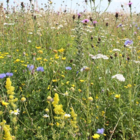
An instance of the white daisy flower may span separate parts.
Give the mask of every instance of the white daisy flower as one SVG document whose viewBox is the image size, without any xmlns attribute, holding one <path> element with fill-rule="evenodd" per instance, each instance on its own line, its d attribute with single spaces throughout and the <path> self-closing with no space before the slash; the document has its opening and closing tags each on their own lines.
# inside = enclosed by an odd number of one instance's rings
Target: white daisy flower
<svg viewBox="0 0 140 140">
<path fill-rule="evenodd" d="M 11 114 L 18 115 L 20 111 L 19 109 L 12 111 Z"/>
<path fill-rule="evenodd" d="M 48 118 L 49 116 L 50 115 L 44 114 L 43 118 Z"/>
</svg>

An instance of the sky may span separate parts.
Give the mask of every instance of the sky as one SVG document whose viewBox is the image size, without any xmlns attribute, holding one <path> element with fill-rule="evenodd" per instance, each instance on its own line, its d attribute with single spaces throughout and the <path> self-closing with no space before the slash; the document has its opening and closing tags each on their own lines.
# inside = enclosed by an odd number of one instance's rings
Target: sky
<svg viewBox="0 0 140 140">
<path fill-rule="evenodd" d="M 52 5 L 56 11 L 66 7 L 66 9 L 72 9 L 76 11 L 81 12 L 85 10 L 90 11 L 90 9 L 91 9 L 89 4 L 86 5 L 85 2 L 85 0 L 50 0 L 54 3 Z M 119 12 L 121 8 L 121 4 L 125 5 L 126 8 L 124 9 L 127 11 L 129 11 L 128 5 L 127 5 L 129 1 L 130 0 L 112 0 L 112 1 L 108 9 L 108 11 L 115 12 Z M 140 12 L 140 0 L 132 0 L 130 1 L 134 4 L 132 4 L 132 8 L 133 12 L 136 11 L 137 13 Z M 100 10 L 101 11 L 105 10 L 108 5 L 108 0 L 100 0 L 95 0 L 96 5 L 98 5 L 100 2 L 101 1 Z M 10 1 L 9 5 L 16 5 L 20 5 L 21 2 L 28 3 L 29 3 L 29 0 L 8 0 Z M 48 2 L 48 0 L 32 0 L 34 3 L 34 1 L 40 6 L 38 7 L 43 7 L 43 4 Z M 0 3 L 4 2 L 4 7 L 6 7 L 6 0 L 0 0 Z M 90 0 L 86 0 L 88 1 Z M 76 4 L 77 2 L 78 4 Z M 79 6 L 77 5 L 79 4 Z M 14 3 L 15 1 L 15 4 Z"/>
</svg>

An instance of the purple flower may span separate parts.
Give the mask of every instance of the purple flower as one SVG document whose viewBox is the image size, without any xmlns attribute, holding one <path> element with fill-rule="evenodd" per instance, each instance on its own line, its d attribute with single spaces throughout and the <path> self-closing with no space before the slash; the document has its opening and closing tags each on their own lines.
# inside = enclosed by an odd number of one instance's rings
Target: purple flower
<svg viewBox="0 0 140 140">
<path fill-rule="evenodd" d="M 128 5 L 132 5 L 132 2 L 129 2 Z"/>
<path fill-rule="evenodd" d="M 44 70 L 44 68 L 42 67 L 37 67 L 37 69 L 35 70 L 43 72 Z"/>
<path fill-rule="evenodd" d="M 130 45 L 134 43 L 133 42 L 132 40 L 126 40 L 124 44 L 126 47 L 126 45 Z"/>
<path fill-rule="evenodd" d="M 34 69 L 34 65 L 27 65 L 27 67 L 29 70 L 33 70 Z"/>
<path fill-rule="evenodd" d="M 0 79 L 4 79 L 2 78 L 6 77 L 6 74 L 2 73 L 4 74 L 0 74 Z"/>
<path fill-rule="evenodd" d="M 96 24 L 97 22 L 98 21 L 93 21 L 93 24 Z"/>
<path fill-rule="evenodd" d="M 66 67 L 66 70 L 71 70 L 73 68 L 69 67 Z"/>
<path fill-rule="evenodd" d="M 80 21 L 85 24 L 89 22 L 91 20 L 87 19 L 82 20 L 84 21 Z"/>
<path fill-rule="evenodd" d="M 78 18 L 82 17 L 81 16 L 80 12 L 79 14 L 78 12 Z"/>
<path fill-rule="evenodd" d="M 7 76 L 13 76 L 13 73 L 11 73 L 7 72 L 6 75 Z"/>
<path fill-rule="evenodd" d="M 100 128 L 102 129 L 98 129 L 96 133 L 101 134 L 105 133 L 104 132 L 104 128 Z"/>
<path fill-rule="evenodd" d="M 121 22 L 117 27 L 122 27 L 122 26 Z"/>
</svg>

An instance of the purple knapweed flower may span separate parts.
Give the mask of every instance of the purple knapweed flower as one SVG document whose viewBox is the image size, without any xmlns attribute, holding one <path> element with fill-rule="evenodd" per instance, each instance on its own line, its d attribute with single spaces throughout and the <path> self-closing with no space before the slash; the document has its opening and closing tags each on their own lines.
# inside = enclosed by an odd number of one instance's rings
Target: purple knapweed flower
<svg viewBox="0 0 140 140">
<path fill-rule="evenodd" d="M 69 67 L 66 67 L 66 70 L 71 70 L 73 68 Z"/>
<path fill-rule="evenodd" d="M 34 65 L 27 65 L 27 67 L 29 70 L 33 70 L 34 69 Z"/>
<path fill-rule="evenodd" d="M 81 16 L 82 15 L 78 13 L 78 18 L 79 20 Z"/>
<path fill-rule="evenodd" d="M 104 132 L 104 128 L 100 128 L 102 129 L 98 129 L 96 133 L 101 134 L 105 133 Z"/>
<path fill-rule="evenodd" d="M 93 21 L 93 24 L 96 24 L 97 22 L 98 21 Z"/>
<path fill-rule="evenodd" d="M 126 40 L 124 44 L 125 46 L 128 45 L 132 45 L 133 43 L 133 41 L 131 40 Z"/>
<path fill-rule="evenodd" d="M 128 4 L 129 6 L 132 5 L 132 2 L 129 2 Z"/>
<path fill-rule="evenodd" d="M 131 9 L 132 2 L 130 0 L 128 4 L 129 6 Z"/>
<path fill-rule="evenodd" d="M 2 78 L 6 77 L 6 74 L 4 73 L 2 74 L 0 74 L 0 79 L 4 79 Z"/>
<path fill-rule="evenodd" d="M 85 20 L 81 21 L 82 23 L 86 24 L 91 20 L 87 19 L 83 19 Z"/>
<path fill-rule="evenodd" d="M 7 72 L 6 75 L 7 76 L 13 76 L 13 73 L 11 73 Z"/>
<path fill-rule="evenodd" d="M 42 67 L 37 67 L 37 69 L 35 70 L 43 72 L 44 70 L 44 68 Z"/>
</svg>

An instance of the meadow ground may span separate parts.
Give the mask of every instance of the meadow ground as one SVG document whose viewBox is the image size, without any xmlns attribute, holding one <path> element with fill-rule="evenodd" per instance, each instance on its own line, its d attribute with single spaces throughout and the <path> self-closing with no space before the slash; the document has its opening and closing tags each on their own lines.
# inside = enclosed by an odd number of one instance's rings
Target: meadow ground
<svg viewBox="0 0 140 140">
<path fill-rule="evenodd" d="M 1 12 L 0 23 L 0 87 L 0 139 L 11 140 L 89 140 L 93 139 L 106 140 L 140 140 L 140 75 L 140 33 L 139 29 L 140 25 L 140 15 L 133 13 L 128 14 L 122 13 L 111 13 L 105 12 L 101 14 L 97 12 L 87 13 L 85 12 L 77 14 L 71 13 L 66 11 L 57 13 L 52 11 L 29 12 L 24 12 L 24 8 L 21 4 L 21 10 L 12 14 Z M 129 4 L 130 12 L 131 8 Z"/>
</svg>

